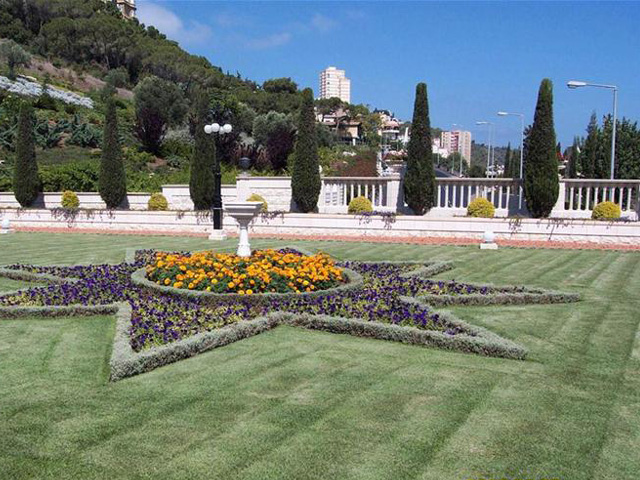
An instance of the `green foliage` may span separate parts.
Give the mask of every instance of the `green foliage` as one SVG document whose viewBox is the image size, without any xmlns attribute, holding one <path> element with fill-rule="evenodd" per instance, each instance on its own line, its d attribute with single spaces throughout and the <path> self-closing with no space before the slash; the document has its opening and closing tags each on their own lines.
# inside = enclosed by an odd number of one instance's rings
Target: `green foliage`
<svg viewBox="0 0 640 480">
<path fill-rule="evenodd" d="M 16 75 L 16 68 L 27 65 L 29 64 L 30 58 L 29 54 L 18 44 L 13 40 L 9 40 L 0 44 L 0 57 L 7 63 L 8 69 L 8 78 L 15 81 Z"/>
<path fill-rule="evenodd" d="M 621 216 L 621 207 L 615 203 L 610 201 L 605 201 L 597 204 L 594 208 L 592 212 L 592 219 L 599 220 L 608 220 L 619 219 Z"/>
<path fill-rule="evenodd" d="M 81 122 L 77 116 L 75 116 L 71 127 L 71 136 L 67 139 L 66 143 L 83 147 L 97 148 L 102 142 L 102 132 L 99 127 L 87 122 Z"/>
<path fill-rule="evenodd" d="M 580 163 L 581 147 L 581 139 L 576 136 L 571 147 L 567 149 L 565 156 L 567 159 L 567 163 L 565 171 L 565 177 L 570 179 L 577 178 L 577 170 Z"/>
<path fill-rule="evenodd" d="M 535 218 L 549 217 L 559 195 L 558 162 L 556 152 L 556 138 L 553 117 L 553 101 L 552 82 L 548 79 L 543 79 L 540 85 L 533 126 L 528 137 L 525 162 L 524 190 L 527 207 L 531 215 Z"/>
<path fill-rule="evenodd" d="M 359 214 L 367 212 L 373 212 L 373 207 L 371 202 L 368 198 L 363 196 L 353 198 L 349 203 L 348 208 L 348 213 L 353 214 Z"/>
<path fill-rule="evenodd" d="M 467 208 L 467 215 L 472 217 L 485 218 L 493 218 L 495 214 L 495 208 L 492 202 L 491 202 L 485 198 L 479 197 L 470 202 Z"/>
<path fill-rule="evenodd" d="M 511 152 L 511 146 L 509 141 L 505 155 L 504 165 L 503 178 L 514 178 L 510 176 L 512 172 L 512 166 L 511 161 L 512 163 Z"/>
<path fill-rule="evenodd" d="M 321 180 L 319 170 L 314 108 L 312 89 L 308 88 L 303 91 L 303 101 L 299 119 L 297 140 L 295 146 L 292 176 L 292 197 L 299 210 L 305 213 L 311 212 L 316 209 L 321 186 Z"/>
<path fill-rule="evenodd" d="M 151 211 L 164 211 L 168 210 L 168 202 L 165 196 L 158 192 L 152 194 L 148 202 L 148 209 Z"/>
<path fill-rule="evenodd" d="M 278 78 L 267 80 L 263 84 L 263 90 L 270 93 L 286 93 L 295 94 L 298 90 L 297 84 L 288 77 L 284 78 Z"/>
<path fill-rule="evenodd" d="M 296 132 L 296 128 L 292 114 L 285 114 L 272 111 L 269 113 L 255 117 L 253 124 L 253 137 L 259 145 L 263 146 L 266 150 L 267 159 L 271 168 L 276 171 L 280 171 L 287 167 L 287 160 L 294 147 Z"/>
<path fill-rule="evenodd" d="M 186 113 L 187 106 L 182 92 L 176 84 L 150 75 L 140 82 L 134 90 L 136 122 L 135 126 L 136 134 L 146 150 L 157 155 L 168 126 L 179 124 L 183 119 Z"/>
<path fill-rule="evenodd" d="M 62 208 L 69 209 L 77 209 L 80 204 L 79 199 L 76 193 L 69 190 L 65 190 L 62 195 L 61 204 Z"/>
<path fill-rule="evenodd" d="M 129 80 L 129 74 L 125 67 L 119 67 L 108 72 L 104 79 L 108 83 L 112 85 L 117 88 L 123 88 L 128 86 Z"/>
<path fill-rule="evenodd" d="M 255 202 L 262 202 L 261 212 L 264 213 L 268 212 L 268 204 L 265 198 L 258 194 L 252 193 L 246 200 L 246 201 Z"/>
<path fill-rule="evenodd" d="M 468 172 L 468 176 L 471 178 L 484 178 L 485 176 L 485 170 L 482 165 L 480 165 L 476 163 L 471 166 Z"/>
<path fill-rule="evenodd" d="M 52 165 L 46 165 L 41 167 L 40 175 L 42 180 L 43 191 L 48 192 L 57 192 L 69 190 L 83 192 L 94 192 L 98 191 L 100 171 L 99 163 L 95 161 L 78 161 Z"/>
<path fill-rule="evenodd" d="M 435 172 L 432 159 L 432 149 L 431 132 L 427 94 L 427 87 L 425 83 L 419 83 L 416 88 L 416 93 L 411 131 L 411 136 L 408 146 L 408 152 L 406 164 L 406 173 L 404 179 L 404 189 L 405 201 L 417 215 L 423 215 L 434 206 L 435 198 Z"/>
<path fill-rule="evenodd" d="M 99 182 L 99 192 L 108 209 L 113 209 L 118 207 L 125 201 L 127 192 L 125 171 L 122 156 L 122 151 L 118 136 L 118 127 L 115 103 L 111 97 L 107 102 L 103 138 L 102 155 Z"/>
<path fill-rule="evenodd" d="M 28 102 L 23 102 L 19 114 L 17 135 L 16 156 L 13 185 L 13 190 L 16 198 L 22 207 L 30 207 L 36 200 L 40 191 L 41 186 L 36 159 L 35 149 L 34 126 L 35 118 L 32 105 Z"/>
<path fill-rule="evenodd" d="M 598 155 L 600 131 L 598 126 L 595 112 L 593 112 L 591 116 L 589 124 L 587 128 L 587 137 L 585 141 L 583 149 L 580 155 L 580 169 L 583 178 L 596 178 L 596 172 L 598 160 Z"/>
<path fill-rule="evenodd" d="M 194 204 L 195 210 L 206 210 L 211 209 L 213 204 L 214 184 L 214 174 L 213 170 L 216 159 L 216 150 L 213 135 L 209 135 L 204 132 L 204 126 L 208 123 L 210 110 L 209 109 L 209 94 L 205 91 L 200 91 L 197 95 L 194 104 L 194 109 L 193 116 L 195 120 L 194 125 L 194 131 L 195 143 L 191 166 L 190 179 L 189 185 L 190 189 L 190 196 Z"/>
</svg>

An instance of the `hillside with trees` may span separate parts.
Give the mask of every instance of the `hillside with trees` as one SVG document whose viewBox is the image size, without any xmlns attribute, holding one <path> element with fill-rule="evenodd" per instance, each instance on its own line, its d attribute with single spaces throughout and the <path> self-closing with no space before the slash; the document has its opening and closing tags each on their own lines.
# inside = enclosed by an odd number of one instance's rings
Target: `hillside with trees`
<svg viewBox="0 0 640 480">
<path fill-rule="evenodd" d="M 254 170 L 264 175 L 288 174 L 295 141 L 302 95 L 296 83 L 289 78 L 273 78 L 260 84 L 242 77 L 240 73 L 230 74 L 201 56 L 191 55 L 152 26 L 145 26 L 135 19 L 124 20 L 114 4 L 100 0 L 5 0 L 0 3 L 0 40 L 1 76 L 40 84 L 39 93 L 29 98 L 35 108 L 34 129 L 38 167 L 44 191 L 97 191 L 103 131 L 107 104 L 101 93 L 107 85 L 117 91 L 115 102 L 119 138 L 129 191 L 157 191 L 163 183 L 188 183 L 194 152 L 194 118 L 192 113 L 198 91 L 206 91 L 211 121 L 233 124 L 233 132 L 215 138 L 217 154 L 222 164 L 223 183 L 234 183 L 239 159 L 249 156 Z M 20 104 L 26 97 L 0 88 L 0 190 L 10 190 L 15 167 L 17 124 Z M 346 169 L 342 151 L 346 148 L 336 144 L 336 135 L 325 126 L 317 125 L 320 160 L 325 173 L 339 173 Z M 352 117 L 361 120 L 371 142 L 354 149 L 360 151 L 375 146 L 375 124 L 367 106 L 343 105 Z M 70 104 L 48 95 L 52 88 L 57 92 L 81 92 L 93 106 Z"/>
</svg>

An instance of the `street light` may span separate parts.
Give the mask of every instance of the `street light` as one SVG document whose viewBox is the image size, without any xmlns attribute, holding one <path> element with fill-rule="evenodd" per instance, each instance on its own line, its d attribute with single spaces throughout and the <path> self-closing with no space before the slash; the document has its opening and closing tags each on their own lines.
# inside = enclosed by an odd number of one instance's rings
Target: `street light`
<svg viewBox="0 0 640 480">
<path fill-rule="evenodd" d="M 222 230 L 222 206 L 221 183 L 221 170 L 219 157 L 216 155 L 214 166 L 214 191 L 212 211 L 213 211 L 213 226 L 214 232 Z M 203 126 L 206 134 L 217 134 L 222 135 L 230 133 L 232 131 L 232 127 L 229 123 L 222 126 L 217 123 Z"/>
<path fill-rule="evenodd" d="M 610 168 L 610 179 L 613 180 L 614 178 L 615 157 L 616 135 L 617 111 L 617 101 L 618 87 L 614 85 L 599 84 L 580 81 L 572 80 L 567 82 L 567 86 L 571 89 L 590 86 L 590 87 L 605 88 L 613 90 L 613 113 L 612 136 Z"/>
<path fill-rule="evenodd" d="M 492 165 L 492 141 L 494 125 L 492 122 L 484 121 L 476 121 L 476 125 L 489 125 L 489 138 L 488 142 L 489 142 L 487 158 L 487 169 L 489 170 L 489 174 L 491 177 L 493 170 L 491 169 Z"/>
<path fill-rule="evenodd" d="M 523 154 L 524 132 L 524 114 L 520 113 L 507 112 L 503 111 L 496 112 L 498 116 L 519 116 L 521 121 L 521 132 L 520 155 L 520 161 L 519 176 L 521 180 L 523 177 Z"/>
</svg>

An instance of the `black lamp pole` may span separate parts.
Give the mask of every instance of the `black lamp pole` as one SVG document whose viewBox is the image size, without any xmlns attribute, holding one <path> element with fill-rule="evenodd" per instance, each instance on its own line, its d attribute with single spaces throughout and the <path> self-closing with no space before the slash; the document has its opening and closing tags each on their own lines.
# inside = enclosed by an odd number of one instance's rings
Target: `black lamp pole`
<svg viewBox="0 0 640 480">
<path fill-rule="evenodd" d="M 213 204 L 212 208 L 213 212 L 213 230 L 222 230 L 222 206 L 221 183 L 221 171 L 220 160 L 217 154 L 215 154 L 214 169 L 214 189 Z"/>
</svg>

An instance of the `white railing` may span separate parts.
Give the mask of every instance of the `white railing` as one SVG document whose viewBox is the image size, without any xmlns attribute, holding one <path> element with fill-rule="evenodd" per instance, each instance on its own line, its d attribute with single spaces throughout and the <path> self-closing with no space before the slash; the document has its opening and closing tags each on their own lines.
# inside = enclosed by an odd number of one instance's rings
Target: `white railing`
<svg viewBox="0 0 640 480">
<path fill-rule="evenodd" d="M 595 205 L 603 201 L 612 201 L 620 206 L 622 211 L 622 217 L 637 220 L 640 206 L 638 201 L 640 192 L 640 180 L 610 180 L 588 179 L 566 179 L 560 182 L 560 191 L 559 198 L 553 213 L 556 216 L 563 216 L 569 218 L 590 218 Z"/>
<path fill-rule="evenodd" d="M 521 186 L 519 179 L 453 178 L 436 178 L 436 201 L 434 210 L 438 209 L 447 216 L 456 215 L 465 215 L 469 203 L 474 199 L 479 197 L 487 199 L 492 202 L 496 209 L 496 216 L 506 216 L 520 213 L 523 203 Z"/>
<path fill-rule="evenodd" d="M 375 211 L 389 211 L 393 212 L 397 211 L 400 186 L 400 176 L 390 176 L 388 177 L 323 177 L 321 191 L 318 206 L 320 212 L 327 213 L 345 213 L 351 200 L 360 196 L 364 196 L 370 200 Z"/>
</svg>

